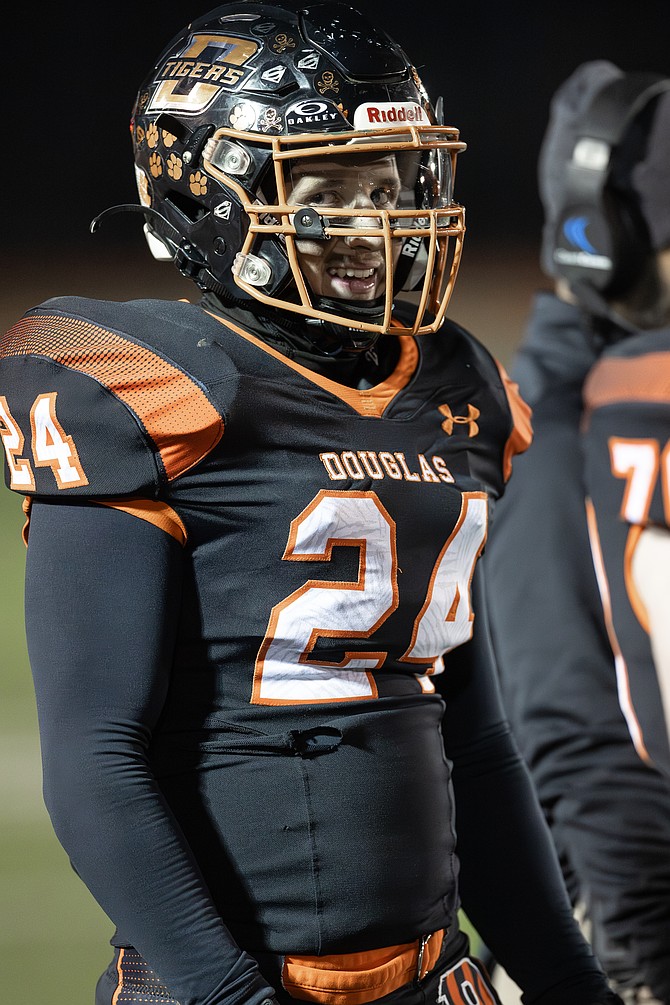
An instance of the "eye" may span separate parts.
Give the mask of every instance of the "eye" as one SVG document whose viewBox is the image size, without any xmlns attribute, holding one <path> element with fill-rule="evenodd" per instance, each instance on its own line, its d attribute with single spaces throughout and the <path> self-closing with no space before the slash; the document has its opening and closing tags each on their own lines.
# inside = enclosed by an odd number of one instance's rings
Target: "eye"
<svg viewBox="0 0 670 1005">
<path fill-rule="evenodd" d="M 395 206 L 397 202 L 397 191 L 389 187 L 377 187 L 371 194 L 371 199 L 375 206 L 384 209 Z"/>
<path fill-rule="evenodd" d="M 314 191 L 303 196 L 300 201 L 305 205 L 316 206 L 336 206 L 339 200 L 336 191 L 324 189 L 325 190 Z"/>
</svg>

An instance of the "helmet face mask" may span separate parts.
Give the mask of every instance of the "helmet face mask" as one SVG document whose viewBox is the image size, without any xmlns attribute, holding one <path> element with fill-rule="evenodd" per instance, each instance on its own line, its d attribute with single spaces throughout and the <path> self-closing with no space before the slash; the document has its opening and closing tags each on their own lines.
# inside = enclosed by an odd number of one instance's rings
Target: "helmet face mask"
<svg viewBox="0 0 670 1005">
<path fill-rule="evenodd" d="M 440 125 L 413 68 L 397 45 L 349 8 L 327 2 L 299 14 L 286 7 L 246 3 L 242 15 L 230 4 L 211 12 L 172 42 L 138 95 L 132 126 L 140 202 L 154 211 L 144 229 L 160 256 L 188 262 L 189 274 L 203 289 L 211 289 L 225 301 L 254 304 L 367 333 L 435 331 L 442 322 L 458 269 L 464 230 L 464 212 L 451 196 L 457 155 L 464 147 L 456 129 Z M 393 300 L 401 290 L 417 289 L 415 319 L 404 326 L 393 319 Z M 319 41 L 324 31 L 336 39 L 326 53 Z M 366 60 L 366 80 L 360 78 L 360 60 Z M 360 31 L 347 31 L 347 17 Z"/>
</svg>

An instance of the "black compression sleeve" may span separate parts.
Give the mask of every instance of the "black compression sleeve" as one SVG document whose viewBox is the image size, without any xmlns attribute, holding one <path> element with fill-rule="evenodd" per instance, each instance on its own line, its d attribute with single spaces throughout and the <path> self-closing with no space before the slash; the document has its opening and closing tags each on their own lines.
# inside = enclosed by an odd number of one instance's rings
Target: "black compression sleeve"
<svg viewBox="0 0 670 1005">
<path fill-rule="evenodd" d="M 251 958 L 236 947 L 210 897 L 195 860 L 153 777 L 147 751 L 169 685 L 171 657 L 180 596 L 182 557 L 180 545 L 165 532 L 142 520 L 104 506 L 35 502 L 32 506 L 26 577 L 26 628 L 38 706 L 43 762 L 45 799 L 55 830 L 77 872 L 109 917 L 161 978 L 181 1005 L 255 1005 L 273 993 Z"/>
<path fill-rule="evenodd" d="M 522 989 L 526 1005 L 586 1005 L 608 994 L 608 983 L 575 923 L 550 836 L 534 791 L 503 714 L 482 598 L 482 561 L 474 585 L 476 627 L 472 641 L 448 654 L 442 690 L 446 703 L 444 731 L 447 756 L 452 760 L 456 811 L 457 849 L 461 866 L 460 883 L 462 907 L 495 958 Z"/>
</svg>

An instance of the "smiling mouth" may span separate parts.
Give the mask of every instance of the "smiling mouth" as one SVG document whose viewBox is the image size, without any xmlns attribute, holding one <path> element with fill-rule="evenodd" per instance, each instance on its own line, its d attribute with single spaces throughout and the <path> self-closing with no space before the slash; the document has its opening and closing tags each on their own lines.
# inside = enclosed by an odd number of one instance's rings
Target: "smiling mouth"
<svg viewBox="0 0 670 1005">
<path fill-rule="evenodd" d="M 329 268 L 327 271 L 330 276 L 342 279 L 349 278 L 364 279 L 373 276 L 376 270 L 375 268 L 360 269 L 348 268 Z"/>
</svg>

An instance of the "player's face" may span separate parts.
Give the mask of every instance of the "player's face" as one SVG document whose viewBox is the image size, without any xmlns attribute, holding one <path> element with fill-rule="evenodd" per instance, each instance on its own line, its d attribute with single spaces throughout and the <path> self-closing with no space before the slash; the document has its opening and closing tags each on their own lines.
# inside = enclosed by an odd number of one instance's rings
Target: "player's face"
<svg viewBox="0 0 670 1005">
<path fill-rule="evenodd" d="M 357 211 L 376 209 L 392 210 L 398 206 L 401 184 L 395 156 L 387 154 L 380 156 L 357 155 L 341 158 L 327 157 L 296 163 L 290 173 L 288 189 L 288 203 L 309 206 L 327 218 L 329 208 L 352 209 L 351 217 L 333 217 L 327 222 L 332 226 L 340 225 L 361 230 L 360 234 L 320 240 L 301 239 L 296 242 L 300 266 L 312 292 L 318 296 L 356 301 L 371 301 L 382 295 L 385 289 L 386 268 L 383 236 L 368 232 L 382 227 L 378 220 L 357 216 Z"/>
</svg>

